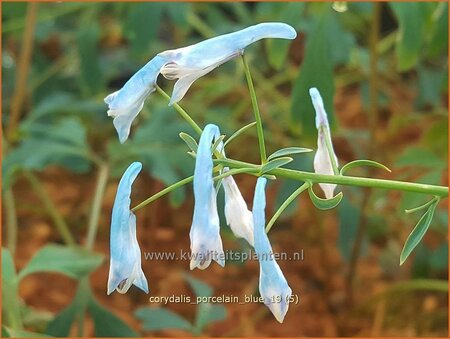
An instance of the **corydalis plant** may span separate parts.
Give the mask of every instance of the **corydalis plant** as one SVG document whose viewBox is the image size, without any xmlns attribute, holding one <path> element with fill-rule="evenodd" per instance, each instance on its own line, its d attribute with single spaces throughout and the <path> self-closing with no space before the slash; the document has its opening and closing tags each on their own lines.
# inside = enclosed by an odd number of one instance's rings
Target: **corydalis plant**
<svg viewBox="0 0 450 339">
<path fill-rule="evenodd" d="M 157 78 L 160 73 L 169 80 L 179 79 L 175 84 L 169 105 L 176 103 L 181 100 L 194 81 L 229 60 L 242 54 L 247 46 L 264 38 L 271 38 L 294 39 L 297 32 L 289 25 L 282 23 L 262 23 L 235 32 L 215 37 L 190 46 L 162 52 L 157 55 L 131 77 L 121 89 L 107 96 L 105 100 L 109 107 L 107 114 L 114 118 L 114 125 L 116 129 L 121 143 L 125 142 L 129 135 L 132 122 L 141 110 L 148 95 L 155 91 Z"/>
<path fill-rule="evenodd" d="M 411 209 L 408 213 L 427 209 L 406 241 L 400 259 L 403 263 L 423 237 L 430 225 L 433 215 L 440 200 L 448 196 L 448 188 L 444 187 L 381 179 L 347 176 L 346 172 L 355 167 L 369 165 L 389 170 L 386 166 L 370 160 L 355 160 L 340 167 L 332 144 L 328 120 L 319 91 L 315 88 L 309 89 L 316 116 L 316 126 L 318 133 L 317 151 L 314 160 L 314 173 L 282 167 L 294 159 L 290 156 L 311 150 L 299 147 L 290 147 L 278 150 L 266 157 L 263 128 L 251 75 L 246 59 L 241 55 L 255 117 L 255 122 L 241 128 L 228 139 L 220 135 L 219 127 L 211 124 L 202 129 L 179 105 L 173 106 L 180 114 L 201 136 L 198 145 L 195 138 L 185 133 L 180 133 L 180 137 L 186 142 L 195 161 L 194 175 L 173 184 L 145 200 L 132 210 L 137 210 L 177 188 L 193 181 L 195 202 L 193 219 L 190 232 L 192 256 L 190 268 L 206 269 L 214 259 L 221 265 L 225 266 L 217 207 L 215 181 L 221 182 L 225 192 L 225 212 L 226 220 L 235 235 L 246 239 L 260 256 L 260 293 L 268 307 L 278 321 L 282 322 L 289 307 L 292 292 L 277 262 L 271 257 L 272 247 L 266 234 L 287 206 L 304 191 L 308 190 L 314 205 L 320 209 L 330 209 L 338 206 L 343 196 L 342 192 L 333 197 L 336 185 L 342 185 L 400 190 L 432 195 L 432 199 L 427 204 Z M 132 120 L 139 112 L 147 95 L 155 89 L 157 75 L 161 73 L 170 79 L 178 79 L 171 99 L 161 88 L 157 91 L 169 99 L 171 104 L 181 99 L 193 81 L 229 59 L 242 53 L 243 48 L 252 42 L 265 37 L 294 38 L 295 33 L 290 26 L 278 23 L 251 26 L 244 30 L 204 41 L 192 46 L 160 53 L 132 77 L 122 89 L 107 98 L 109 114 L 115 116 L 114 122 L 121 142 L 126 141 Z M 302 183 L 281 205 L 267 225 L 265 225 L 265 192 L 266 178 L 274 179 L 289 178 Z M 226 144 L 256 125 L 261 163 L 255 164 L 226 157 L 224 151 Z M 250 212 L 232 176 L 238 173 L 246 173 L 258 177 L 252 211 Z M 135 225 L 135 221 L 129 214 L 129 189 L 119 188 L 118 192 L 128 199 L 116 200 L 112 215 L 122 216 L 118 220 L 132 220 L 128 224 Z M 121 265 L 122 272 L 113 275 L 112 289 L 118 287 L 123 293 L 133 281 L 138 282 L 128 267 Z M 135 232 L 124 233 L 135 253 L 129 266 L 140 267 L 136 252 Z M 312 189 L 314 184 L 319 184 L 324 192 L 327 199 L 318 198 Z M 128 173 L 126 181 L 129 188 L 135 177 Z M 123 204 L 122 212 L 116 214 L 116 206 Z M 117 228 L 118 223 L 113 222 L 111 226 Z M 112 252 L 112 258 L 118 255 Z"/>
</svg>

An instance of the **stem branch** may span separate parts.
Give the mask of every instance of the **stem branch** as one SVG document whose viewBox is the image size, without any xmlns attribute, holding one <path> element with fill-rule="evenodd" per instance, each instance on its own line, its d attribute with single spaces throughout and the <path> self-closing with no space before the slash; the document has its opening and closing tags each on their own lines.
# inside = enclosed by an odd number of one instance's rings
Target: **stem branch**
<svg viewBox="0 0 450 339">
<path fill-rule="evenodd" d="M 101 209 L 101 202 L 102 202 L 106 186 L 109 175 L 109 168 L 107 164 L 103 164 L 99 166 L 99 170 L 96 187 L 92 204 L 92 208 L 90 213 L 88 225 L 88 232 L 87 236 L 86 245 L 85 245 L 87 249 L 92 249 L 96 237 Z"/>
<path fill-rule="evenodd" d="M 255 91 L 251 75 L 247 61 L 244 54 L 241 55 L 242 59 L 248 86 L 251 98 L 252 105 L 254 113 L 256 123 L 257 133 L 259 145 L 261 159 L 261 163 L 264 164 L 267 162 L 267 159 L 264 139 L 264 135 L 261 118 Z"/>
</svg>

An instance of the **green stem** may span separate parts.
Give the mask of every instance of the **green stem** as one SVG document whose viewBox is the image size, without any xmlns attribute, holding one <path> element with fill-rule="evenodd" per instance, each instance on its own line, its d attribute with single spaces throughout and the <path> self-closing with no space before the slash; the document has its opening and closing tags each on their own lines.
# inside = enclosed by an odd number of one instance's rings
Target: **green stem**
<svg viewBox="0 0 450 339">
<path fill-rule="evenodd" d="M 12 255 L 14 255 L 17 243 L 17 216 L 14 197 L 13 190 L 10 188 L 5 191 L 4 196 L 5 207 L 6 213 L 6 218 L 7 240 L 7 246 L 10 251 Z"/>
<path fill-rule="evenodd" d="M 161 197 L 177 188 L 189 183 L 189 182 L 193 181 L 194 176 L 190 176 L 176 183 L 169 186 L 157 193 L 148 198 L 136 206 L 131 209 L 131 211 L 135 212 L 136 211 L 147 205 Z"/>
<path fill-rule="evenodd" d="M 248 86 L 251 98 L 252 105 L 255 117 L 259 145 L 261 160 L 261 164 L 265 164 L 267 161 L 265 145 L 264 139 L 264 135 L 260 113 L 257 100 L 255 91 L 251 75 L 247 61 L 244 54 L 241 55 L 242 59 Z"/>
<path fill-rule="evenodd" d="M 130 210 L 134 212 L 151 203 L 152 202 L 178 188 L 193 181 L 194 176 L 190 176 L 182 180 L 169 186 L 157 193 L 148 198 Z M 257 173 L 258 170 L 251 168 L 240 168 L 238 169 L 234 169 L 223 173 L 213 178 L 214 182 L 215 181 L 222 179 L 230 175 L 233 175 L 241 173 Z"/>
<path fill-rule="evenodd" d="M 173 106 L 177 111 L 189 124 L 200 136 L 202 132 L 202 130 L 199 126 L 191 117 L 182 107 L 175 103 Z M 157 85 L 156 84 L 156 89 L 158 93 L 168 100 L 170 100 L 170 96 L 163 90 Z"/>
<path fill-rule="evenodd" d="M 283 203 L 272 217 L 268 223 L 265 230 L 267 234 L 268 233 L 275 222 L 282 213 L 295 198 L 305 190 L 309 188 L 310 184 L 309 182 L 306 182 L 302 185 L 289 196 Z"/>
<path fill-rule="evenodd" d="M 91 291 L 89 281 L 89 276 L 84 276 L 79 282 L 77 292 L 75 296 L 75 301 L 77 304 L 77 313 L 76 317 L 77 323 L 77 337 L 84 337 L 84 324 L 85 316 L 89 301 L 91 297 Z"/>
<path fill-rule="evenodd" d="M 432 185 L 390 180 L 336 175 L 327 175 L 282 168 L 277 168 L 265 173 L 280 177 L 302 181 L 310 181 L 314 183 L 332 183 L 340 185 L 366 187 L 397 190 L 435 195 L 441 197 L 448 197 L 448 187 Z M 259 170 L 262 166 L 241 161 L 229 159 L 216 159 L 214 163 L 220 163 L 231 168 L 251 168 Z"/>
<path fill-rule="evenodd" d="M 109 175 L 109 168 L 107 164 L 102 164 L 99 168 L 99 172 L 95 191 L 88 223 L 88 232 L 87 236 L 86 245 L 85 245 L 87 249 L 92 249 L 93 247 L 98 228 L 99 220 L 101 209 L 101 205 L 106 187 L 107 182 Z"/>
<path fill-rule="evenodd" d="M 23 171 L 24 176 L 28 180 L 32 187 L 35 192 L 39 197 L 57 229 L 57 230 L 66 244 L 72 246 L 77 245 L 64 219 L 50 198 L 48 194 L 43 186 L 32 172 L 28 171 Z"/>
</svg>

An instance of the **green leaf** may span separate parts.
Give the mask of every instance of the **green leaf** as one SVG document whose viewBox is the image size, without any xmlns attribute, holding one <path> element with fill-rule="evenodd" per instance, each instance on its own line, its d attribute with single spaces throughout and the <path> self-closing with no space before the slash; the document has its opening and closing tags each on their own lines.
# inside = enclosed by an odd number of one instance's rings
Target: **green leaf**
<svg viewBox="0 0 450 339">
<path fill-rule="evenodd" d="M 256 125 L 256 122 L 252 122 L 244 126 L 235 132 L 225 141 L 224 146 L 224 147 L 228 145 L 227 144 L 239 136 L 244 133 L 251 128 Z"/>
<path fill-rule="evenodd" d="M 8 335 L 8 337 L 15 338 L 50 338 L 50 336 L 40 333 L 32 332 L 24 330 L 14 329 L 9 328 L 5 327 L 2 327 L 2 332 L 4 328 Z"/>
<path fill-rule="evenodd" d="M 428 209 L 418 222 L 406 240 L 400 256 L 400 265 L 403 264 L 414 249 L 420 242 L 427 231 L 431 223 L 436 207 L 440 200 L 436 199 L 434 203 L 430 205 Z"/>
<path fill-rule="evenodd" d="M 272 170 L 280 167 L 284 165 L 289 163 L 289 162 L 293 161 L 293 158 L 289 157 L 281 157 L 270 161 L 262 166 L 261 173 L 263 174 L 268 172 Z"/>
<path fill-rule="evenodd" d="M 385 170 L 389 172 L 391 172 L 391 170 L 386 166 L 382 164 L 375 161 L 367 160 L 356 160 L 345 164 L 341 169 L 339 174 L 344 175 L 346 171 L 350 170 L 350 169 L 362 166 L 370 166 L 380 168 Z"/>
<path fill-rule="evenodd" d="M 26 131 L 28 134 L 19 145 L 19 146 L 7 153 L 2 164 L 3 182 L 3 187 L 9 187 L 13 182 L 16 171 L 23 168 L 34 170 L 42 170 L 50 165 L 60 165 L 70 169 L 76 172 L 83 172 L 89 170 L 91 164 L 88 159 L 88 146 L 86 138 L 86 130 L 79 120 L 74 118 L 67 118 L 55 124 L 48 124 L 38 123 L 30 124 Z"/>
<path fill-rule="evenodd" d="M 65 308 L 59 313 L 56 316 L 47 326 L 46 333 L 52 336 L 57 337 L 69 337 L 72 325 L 76 319 L 79 307 L 78 303 L 75 299 L 70 305 Z"/>
<path fill-rule="evenodd" d="M 399 26 L 399 31 L 396 43 L 396 47 L 397 69 L 400 71 L 407 71 L 413 68 L 417 64 L 421 50 L 423 41 L 423 31 L 425 20 L 425 12 L 423 4 L 415 2 L 408 3 L 394 2 L 390 2 L 389 4 L 397 19 Z"/>
<path fill-rule="evenodd" d="M 2 326 L 2 333 L 1 337 L 10 337 L 10 335 L 7 328 L 3 325 Z"/>
<path fill-rule="evenodd" d="M 2 275 L 1 279 L 2 285 L 2 311 L 5 319 L 4 324 L 5 323 L 13 328 L 18 328 L 22 327 L 22 316 L 20 310 L 20 300 L 18 292 L 18 280 L 12 256 L 9 250 L 2 247 Z"/>
<path fill-rule="evenodd" d="M 104 89 L 104 82 L 103 73 L 100 67 L 98 52 L 98 46 L 100 34 L 100 30 L 97 23 L 92 21 L 88 23 L 85 19 L 84 24 L 80 25 L 77 38 L 78 44 L 78 53 L 80 61 L 80 82 L 82 91 L 85 97 L 92 96 Z"/>
<path fill-rule="evenodd" d="M 211 148 L 212 153 L 214 153 L 219 145 L 221 143 L 222 143 L 225 137 L 225 135 L 221 135 L 214 143 Z"/>
<path fill-rule="evenodd" d="M 94 323 L 95 337 L 136 337 L 139 335 L 118 317 L 102 306 L 95 300 L 91 298 L 88 305 L 88 309 Z"/>
<path fill-rule="evenodd" d="M 432 36 L 428 48 L 428 54 L 432 57 L 436 57 L 445 50 L 446 51 L 448 47 L 448 2 L 439 2 L 436 9 L 435 13 L 433 13 L 432 18 L 433 25 L 432 28 Z"/>
<path fill-rule="evenodd" d="M 124 170 L 129 164 L 129 163 L 138 159 L 142 162 L 145 170 L 154 178 L 159 180 L 163 183 L 168 186 L 192 174 L 194 164 L 189 156 L 186 156 L 186 146 L 179 142 L 179 135 L 181 131 L 194 135 L 191 127 L 185 122 L 180 120 L 173 108 L 167 106 L 166 102 L 152 104 L 152 113 L 150 118 L 142 121 L 137 125 L 133 137 L 124 144 L 120 145 L 116 137 L 108 143 L 108 155 L 111 160 L 113 171 L 112 176 L 121 176 Z M 172 206 L 177 206 L 185 199 L 186 187 L 181 188 L 173 191 L 169 194 Z"/>
<path fill-rule="evenodd" d="M 185 142 L 192 152 L 197 153 L 198 145 L 195 139 L 190 135 L 186 133 L 182 132 L 180 134 L 179 132 L 179 137 Z"/>
<path fill-rule="evenodd" d="M 9 250 L 8 248 L 2 247 L 1 255 L 2 259 L 2 292 L 8 292 L 8 288 L 7 290 L 8 285 L 13 284 L 16 280 L 17 279 L 16 270 L 14 264 L 13 259 Z"/>
<path fill-rule="evenodd" d="M 315 206 L 319 209 L 323 210 L 327 210 L 332 209 L 339 205 L 339 204 L 343 197 L 343 193 L 339 192 L 337 195 L 332 198 L 328 199 L 323 199 L 319 197 L 315 194 L 313 190 L 312 185 L 310 185 L 308 189 L 308 190 L 311 200 Z"/>
<path fill-rule="evenodd" d="M 280 149 L 271 154 L 271 155 L 266 159 L 270 161 L 272 159 L 285 156 L 286 155 L 288 155 L 302 153 L 312 152 L 312 149 L 297 147 L 289 147 L 281 149 Z"/>
<path fill-rule="evenodd" d="M 405 209 L 405 213 L 410 214 L 426 208 L 432 204 L 433 202 L 434 204 L 435 199 L 433 199 L 417 207 L 409 209 Z"/>
<path fill-rule="evenodd" d="M 159 3 L 136 3 L 131 6 L 128 15 L 124 21 L 124 33 L 130 42 L 131 44 L 131 50 L 134 55 L 138 57 L 147 56 L 151 43 L 155 40 L 162 17 L 162 12 L 163 4 Z"/>
<path fill-rule="evenodd" d="M 86 307 L 92 296 L 88 280 L 81 280 L 78 284 L 76 293 L 69 305 L 56 315 L 54 319 L 49 323 L 45 332 L 50 335 L 57 337 L 68 337 L 74 322 L 82 315 L 84 318 Z"/>
<path fill-rule="evenodd" d="M 152 308 L 146 307 L 144 308 L 140 308 L 135 312 L 135 316 L 142 321 L 142 326 L 144 330 L 148 330 L 153 331 L 169 329 L 179 329 L 188 331 L 192 331 L 192 325 L 185 319 L 179 315 L 167 309 L 161 308 Z"/>
<path fill-rule="evenodd" d="M 400 155 L 395 164 L 397 166 L 416 166 L 433 169 L 442 169 L 445 167 L 446 163 L 432 152 L 426 149 L 422 148 L 412 147 L 414 148 L 408 148 L 405 152 Z"/>
<path fill-rule="evenodd" d="M 196 318 L 194 334 L 200 334 L 206 326 L 214 322 L 220 321 L 225 319 L 227 314 L 226 309 L 223 305 L 219 305 L 208 303 L 200 303 L 198 306 Z"/>
<path fill-rule="evenodd" d="M 19 279 L 21 279 L 27 275 L 38 272 L 53 272 L 60 273 L 75 279 L 78 279 L 88 274 L 93 271 L 101 265 L 103 261 L 103 256 L 80 247 L 70 247 L 52 244 L 44 247 L 36 253 L 25 267 L 19 274 Z"/>
<path fill-rule="evenodd" d="M 426 108 L 428 104 L 434 107 L 442 107 L 442 94 L 446 92 L 443 86 L 446 80 L 446 72 L 441 67 L 424 66 L 420 65 L 417 67 L 418 83 L 418 88 L 417 92 L 418 94 L 415 103 L 416 107 L 420 109 Z"/>
<path fill-rule="evenodd" d="M 344 199 L 338 207 L 337 209 L 339 222 L 339 235 L 337 241 L 340 252 L 341 251 L 342 255 L 347 262 L 350 260 L 352 248 L 356 237 L 358 226 L 360 220 L 361 210 L 350 202 L 350 199 Z M 367 234 L 364 234 L 363 244 L 367 246 Z"/>
<path fill-rule="evenodd" d="M 185 279 L 187 281 L 197 297 L 209 297 L 212 295 L 213 291 L 211 287 L 199 280 L 194 278 L 187 274 L 182 275 Z"/>
<path fill-rule="evenodd" d="M 325 109 L 327 112 L 331 125 L 333 121 L 333 98 L 334 94 L 333 67 L 331 60 L 331 52 L 327 37 L 328 31 L 327 26 L 331 16 L 329 10 L 319 16 L 312 28 L 309 32 L 306 43 L 304 59 L 300 69 L 299 74 L 295 82 L 293 90 L 291 110 L 291 117 L 294 123 L 300 122 L 302 134 L 306 137 L 312 139 L 316 137 L 315 118 L 314 109 L 309 94 L 310 87 L 316 87 L 320 92 L 324 102 Z"/>
<path fill-rule="evenodd" d="M 267 16 L 267 20 L 273 20 L 274 16 L 276 17 L 276 21 L 287 23 L 297 29 L 299 28 L 299 22 L 301 21 L 301 17 L 305 7 L 305 3 L 301 2 L 287 2 L 285 3 L 271 3 L 267 6 L 271 7 Z M 270 65 L 279 71 L 285 64 L 288 54 L 291 41 L 282 39 L 267 39 L 266 43 L 268 48 L 268 57 Z M 274 11 L 280 12 L 274 14 Z"/>
</svg>

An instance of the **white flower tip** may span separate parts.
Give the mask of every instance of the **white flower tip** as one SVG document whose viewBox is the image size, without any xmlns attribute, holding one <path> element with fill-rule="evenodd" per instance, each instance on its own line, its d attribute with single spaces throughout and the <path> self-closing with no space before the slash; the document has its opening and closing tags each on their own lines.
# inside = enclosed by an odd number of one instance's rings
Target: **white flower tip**
<svg viewBox="0 0 450 339">
<path fill-rule="evenodd" d="M 317 88 L 314 87 L 309 89 L 309 93 L 316 113 L 316 127 L 318 130 L 320 126 L 328 126 L 328 120 L 326 112 L 324 106 L 323 100 Z"/>
<path fill-rule="evenodd" d="M 279 323 L 283 323 L 285 317 L 287 313 L 289 307 L 289 303 L 287 302 L 287 303 L 283 301 L 279 302 L 274 302 L 266 305 Z"/>
<path fill-rule="evenodd" d="M 337 185 L 335 184 L 326 184 L 320 183 L 319 185 L 322 189 L 325 195 L 326 199 L 330 199 L 334 197 L 334 191 Z"/>
<path fill-rule="evenodd" d="M 195 255 L 192 259 L 191 257 L 190 266 L 190 270 L 197 268 L 201 270 L 203 270 L 210 266 L 211 260 L 211 258 L 207 259 L 202 259 L 196 258 L 196 256 Z"/>
<path fill-rule="evenodd" d="M 315 87 L 313 87 L 309 89 L 309 93 L 313 102 L 321 102 L 322 100 L 321 96 L 317 88 Z"/>
</svg>

